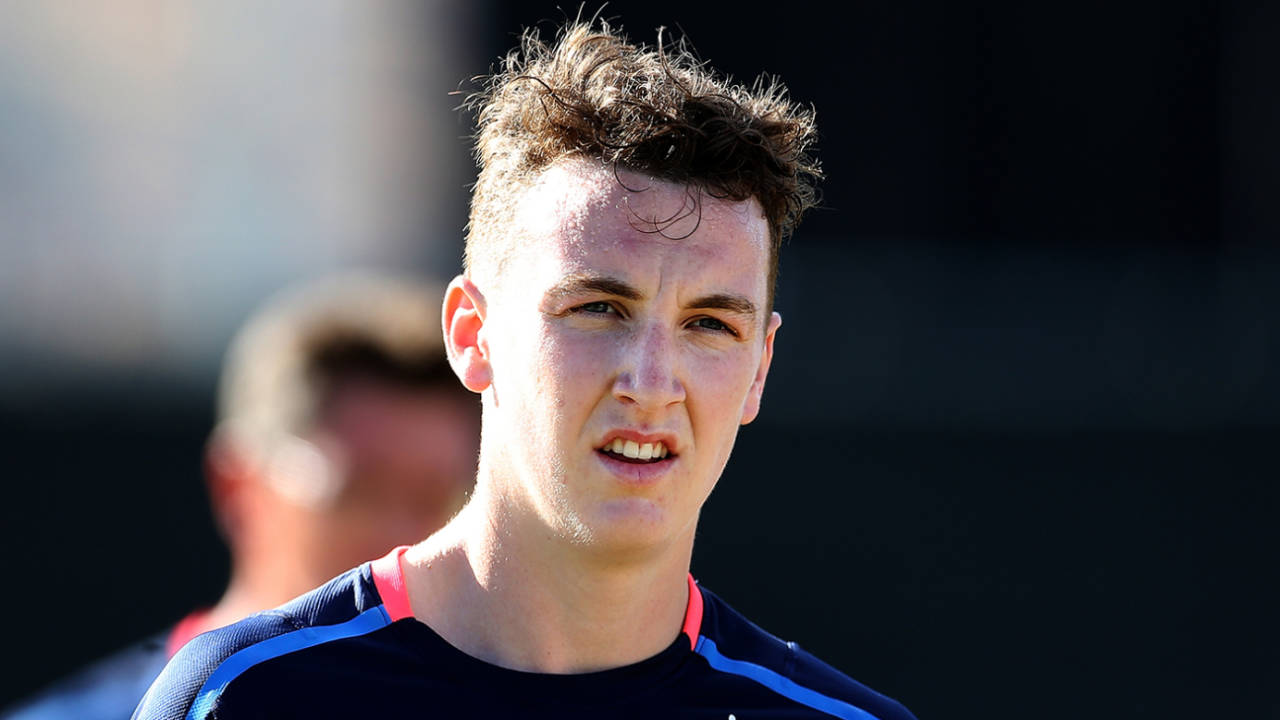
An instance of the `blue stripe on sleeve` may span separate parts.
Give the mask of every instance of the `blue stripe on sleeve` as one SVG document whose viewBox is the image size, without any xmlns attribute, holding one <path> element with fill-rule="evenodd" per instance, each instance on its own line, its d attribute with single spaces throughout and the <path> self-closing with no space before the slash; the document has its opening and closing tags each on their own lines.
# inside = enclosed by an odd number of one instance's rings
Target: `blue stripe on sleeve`
<svg viewBox="0 0 1280 720">
<path fill-rule="evenodd" d="M 705 636 L 701 636 L 694 651 L 703 656 L 714 669 L 748 678 L 796 702 L 845 720 L 878 720 L 875 716 L 861 709 L 798 684 L 792 680 L 772 670 L 750 662 L 728 658 L 720 653 L 714 641 Z"/>
<path fill-rule="evenodd" d="M 332 641 L 362 635 L 389 625 L 391 620 L 382 605 L 363 612 L 352 619 L 336 625 L 306 627 L 276 636 L 245 648 L 229 656 L 214 671 L 202 686 L 190 710 L 186 716 L 186 720 L 200 720 L 206 716 L 220 695 L 235 678 L 255 665 L 286 654 Z"/>
</svg>

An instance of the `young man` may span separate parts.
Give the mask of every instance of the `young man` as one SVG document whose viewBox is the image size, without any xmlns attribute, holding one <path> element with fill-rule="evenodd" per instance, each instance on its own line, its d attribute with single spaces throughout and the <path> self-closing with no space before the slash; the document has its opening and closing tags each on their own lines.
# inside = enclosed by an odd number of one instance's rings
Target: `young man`
<svg viewBox="0 0 1280 720">
<path fill-rule="evenodd" d="M 573 24 L 549 48 L 530 36 L 477 98 L 481 171 L 473 201 L 465 271 L 447 290 L 442 318 L 450 360 L 463 385 L 482 396 L 482 439 L 476 489 L 466 508 L 438 534 L 347 573 L 292 603 L 191 643 L 166 670 L 135 713 L 138 718 L 412 717 L 629 718 L 912 718 L 902 706 L 858 684 L 800 649 L 766 634 L 692 580 L 688 572 L 699 511 L 726 464 L 739 426 L 757 416 L 781 318 L 771 310 L 778 244 L 812 200 L 811 114 L 787 102 L 779 87 L 730 87 L 683 53 L 635 47 L 609 29 Z"/>
<path fill-rule="evenodd" d="M 128 717 L 172 654 L 195 635 L 291 599 L 356 564 L 437 530 L 460 508 L 474 478 L 480 412 L 474 396 L 459 387 L 448 364 L 438 326 L 440 288 L 403 280 L 365 276 L 337 278 L 307 285 L 280 296 L 259 311 L 235 339 L 222 373 L 218 427 L 208 443 L 206 475 L 214 512 L 231 551 L 233 577 L 216 606 L 196 611 L 165 631 L 98 662 L 2 715 L 7 720 L 122 720 Z"/>
</svg>

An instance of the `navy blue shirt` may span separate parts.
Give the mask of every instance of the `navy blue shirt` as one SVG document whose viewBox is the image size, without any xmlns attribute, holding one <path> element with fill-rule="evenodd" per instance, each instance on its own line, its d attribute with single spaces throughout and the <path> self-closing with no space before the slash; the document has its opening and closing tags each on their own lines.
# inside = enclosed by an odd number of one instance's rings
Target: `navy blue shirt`
<svg viewBox="0 0 1280 720">
<path fill-rule="evenodd" d="M 904 707 L 858 683 L 796 646 L 769 635 L 690 579 L 690 602 L 683 631 L 666 650 L 640 663 L 593 673 L 558 675 L 515 671 L 488 664 L 459 651 L 411 615 L 400 569 L 401 550 L 348 572 L 289 604 L 195 638 L 174 657 L 135 711 L 134 720 L 242 720 L 250 718 L 591 718 L 693 718 L 747 720 L 755 718 L 844 718 L 854 720 L 915 720 Z"/>
</svg>

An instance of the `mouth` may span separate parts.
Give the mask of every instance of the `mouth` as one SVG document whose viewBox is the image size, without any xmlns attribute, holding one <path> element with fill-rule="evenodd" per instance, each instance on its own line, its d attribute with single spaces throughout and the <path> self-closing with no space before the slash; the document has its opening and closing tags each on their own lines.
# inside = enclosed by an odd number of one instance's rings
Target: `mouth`
<svg viewBox="0 0 1280 720">
<path fill-rule="evenodd" d="M 676 458 L 675 454 L 670 452 L 663 442 L 656 442 L 640 443 L 636 441 L 620 438 L 616 438 L 596 450 L 601 454 L 611 459 L 631 464 L 653 464 Z"/>
</svg>

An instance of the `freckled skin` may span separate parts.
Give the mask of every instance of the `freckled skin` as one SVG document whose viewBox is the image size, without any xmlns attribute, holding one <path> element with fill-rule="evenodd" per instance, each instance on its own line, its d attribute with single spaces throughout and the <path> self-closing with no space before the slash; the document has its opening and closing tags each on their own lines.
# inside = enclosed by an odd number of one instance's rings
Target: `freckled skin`
<svg viewBox="0 0 1280 720">
<path fill-rule="evenodd" d="M 739 426 L 755 417 L 780 318 L 767 309 L 768 227 L 757 203 L 701 197 L 701 211 L 665 226 L 662 234 L 644 231 L 687 209 L 687 188 L 622 171 L 623 188 L 611 169 L 580 159 L 553 165 L 523 196 L 516 211 L 516 245 L 500 274 L 476 273 L 473 279 L 485 295 L 488 316 L 482 334 L 490 353 L 492 384 L 484 393 L 485 425 L 482 474 L 492 477 L 495 493 L 513 516 L 535 519 L 563 541 L 608 552 L 689 552 L 699 510 L 726 464 Z M 606 433 L 619 427 L 647 433 L 670 433 L 678 440 L 678 455 L 658 482 L 640 485 L 622 483 L 602 464 L 596 450 Z M 613 277 L 640 291 L 638 300 L 593 291 L 561 297 L 547 291 L 574 274 Z M 689 305 L 696 299 L 717 294 L 746 298 L 756 307 L 754 316 Z"/>
</svg>

